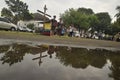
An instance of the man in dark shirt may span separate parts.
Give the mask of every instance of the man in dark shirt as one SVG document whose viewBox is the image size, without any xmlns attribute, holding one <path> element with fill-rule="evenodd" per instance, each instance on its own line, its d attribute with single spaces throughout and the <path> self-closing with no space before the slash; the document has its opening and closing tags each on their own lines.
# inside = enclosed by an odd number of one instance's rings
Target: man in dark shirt
<svg viewBox="0 0 120 80">
<path fill-rule="evenodd" d="M 56 34 L 56 30 L 57 24 L 56 16 L 53 16 L 53 19 L 51 21 L 51 28 L 52 34 L 56 35 L 54 34 Z"/>
</svg>

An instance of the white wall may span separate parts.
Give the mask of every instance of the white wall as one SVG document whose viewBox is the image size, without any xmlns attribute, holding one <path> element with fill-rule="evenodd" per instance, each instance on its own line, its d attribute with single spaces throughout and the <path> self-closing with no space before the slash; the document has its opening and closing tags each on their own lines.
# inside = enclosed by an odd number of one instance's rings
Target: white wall
<svg viewBox="0 0 120 80">
<path fill-rule="evenodd" d="M 28 24 L 34 24 L 34 27 L 42 27 L 44 25 L 39 22 L 43 22 L 41 21 L 33 21 L 35 20 L 29 21 L 24 21 L 20 20 L 19 22 L 18 20 L 17 26 L 20 27 L 27 27 Z"/>
</svg>

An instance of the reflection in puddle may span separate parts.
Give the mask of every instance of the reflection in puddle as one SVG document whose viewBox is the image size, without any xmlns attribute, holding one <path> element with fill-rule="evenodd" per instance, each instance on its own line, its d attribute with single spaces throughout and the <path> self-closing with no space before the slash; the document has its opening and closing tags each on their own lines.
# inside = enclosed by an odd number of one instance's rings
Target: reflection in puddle
<svg viewBox="0 0 120 80">
<path fill-rule="evenodd" d="M 118 51 L 111 51 L 103 49 L 92 49 L 69 47 L 46 45 L 42 45 L 32 46 L 24 44 L 20 44 L 14 43 L 15 44 L 4 45 L 0 45 L 0 80 L 29 80 L 54 80 L 120 80 L 120 52 Z"/>
</svg>

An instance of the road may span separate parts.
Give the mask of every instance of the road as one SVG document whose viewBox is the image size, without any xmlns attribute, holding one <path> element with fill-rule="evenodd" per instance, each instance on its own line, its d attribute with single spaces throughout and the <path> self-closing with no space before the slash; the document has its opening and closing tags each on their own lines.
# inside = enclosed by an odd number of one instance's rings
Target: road
<svg viewBox="0 0 120 80">
<path fill-rule="evenodd" d="M 19 41 L 23 41 L 26 42 L 24 41 L 28 42 L 27 41 L 34 43 L 35 42 L 44 44 L 57 45 L 63 46 L 78 47 L 93 48 L 101 48 L 113 50 L 120 50 L 120 42 L 111 41 L 101 40 L 89 39 L 81 38 L 69 37 L 63 36 L 65 37 L 55 36 L 44 36 L 34 33 L 17 32 L 1 31 L 0 31 L 0 39 L 4 40 L 11 39 L 9 40 Z"/>
</svg>

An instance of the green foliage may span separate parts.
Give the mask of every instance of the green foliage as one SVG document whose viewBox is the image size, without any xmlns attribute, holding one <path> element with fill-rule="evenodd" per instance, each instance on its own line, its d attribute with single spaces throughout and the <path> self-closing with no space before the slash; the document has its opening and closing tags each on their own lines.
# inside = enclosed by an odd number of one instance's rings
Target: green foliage
<svg viewBox="0 0 120 80">
<path fill-rule="evenodd" d="M 3 8 L 1 12 L 1 16 L 5 17 L 6 18 L 10 21 L 12 22 L 13 18 L 13 14 L 12 13 L 9 9 L 5 8 Z"/>
<path fill-rule="evenodd" d="M 98 18 L 94 15 L 90 15 L 88 18 L 88 19 L 90 26 L 94 31 L 98 29 L 96 28 L 99 26 L 96 26 L 100 23 L 99 22 Z"/>
<path fill-rule="evenodd" d="M 77 11 L 83 14 L 85 14 L 89 15 L 94 14 L 93 10 L 89 8 L 88 9 L 86 8 L 78 8 L 78 10 Z"/>
<path fill-rule="evenodd" d="M 94 25 L 93 21 L 94 22 L 97 23 L 98 21 L 96 17 L 94 17 L 93 12 L 91 9 L 80 8 L 76 10 L 77 9 L 70 8 L 72 9 L 68 9 L 70 10 L 65 11 L 65 13 L 61 15 L 61 17 L 66 25 L 69 26 L 71 24 L 75 24 L 73 25 L 78 27 L 79 25 L 79 28 L 87 30 L 89 27 L 93 27 Z"/>
<path fill-rule="evenodd" d="M 11 11 L 15 13 L 13 14 L 18 14 L 19 15 L 25 11 L 26 13 L 28 10 L 28 5 L 25 3 L 19 0 L 5 0 L 6 3 Z"/>
<path fill-rule="evenodd" d="M 80 29 L 84 29 L 87 30 L 91 27 L 94 31 L 105 31 L 106 32 L 110 29 L 111 19 L 108 13 L 106 12 L 99 13 L 95 14 L 94 13 L 92 10 L 93 9 L 82 8 L 74 9 L 72 8 L 66 11 L 61 16 L 61 18 L 63 18 L 64 23 L 68 25 L 73 24 L 75 25 L 73 26 L 79 26 Z"/>
<path fill-rule="evenodd" d="M 115 16 L 116 17 L 116 21 L 113 23 L 111 23 L 110 27 L 108 29 L 107 33 L 112 34 L 110 35 L 114 35 L 118 33 L 119 31 L 120 33 L 120 6 L 117 6 L 116 9 L 118 12 Z"/>
<path fill-rule="evenodd" d="M 116 33 L 120 32 L 120 23 L 116 22 L 115 21 L 112 25 L 111 23 L 112 34 L 116 34 Z"/>
<path fill-rule="evenodd" d="M 17 23 L 17 21 L 22 20 L 29 20 L 33 18 L 31 14 L 30 14 L 28 9 L 28 5 L 20 0 L 5 0 L 6 3 L 8 7 L 8 10 L 7 8 L 3 8 L 3 11 L 2 16 L 4 14 L 4 15 L 4 16 L 8 17 L 12 17 L 14 23 Z M 5 14 L 4 13 L 5 13 L 7 14 Z M 8 15 L 8 13 L 9 13 L 9 14 Z"/>
<path fill-rule="evenodd" d="M 115 15 L 117 19 L 115 23 L 115 24 L 117 27 L 117 29 L 119 27 L 120 28 L 120 6 L 118 6 L 117 5 L 116 10 L 119 12 Z M 119 29 L 118 29 L 118 30 L 119 30 Z"/>
<path fill-rule="evenodd" d="M 7 8 L 3 8 L 1 12 L 1 16 L 9 17 L 13 17 L 13 16 L 12 12 L 8 9 Z"/>
<path fill-rule="evenodd" d="M 120 6 L 117 6 L 116 9 L 118 12 L 115 16 L 117 17 L 117 21 L 119 19 L 120 21 Z"/>
<path fill-rule="evenodd" d="M 27 27 L 33 30 L 34 28 L 34 24 L 28 24 Z"/>
<path fill-rule="evenodd" d="M 100 31 L 105 31 L 110 27 L 111 21 L 110 15 L 106 12 L 101 12 L 103 13 L 99 13 L 95 14 L 97 17 L 99 21 L 98 25 L 97 23 L 97 28 L 96 29 L 97 31 L 102 30 Z"/>
<path fill-rule="evenodd" d="M 23 16 L 22 20 L 29 20 L 33 19 L 32 13 L 31 15 L 29 12 L 23 12 Z"/>
</svg>

